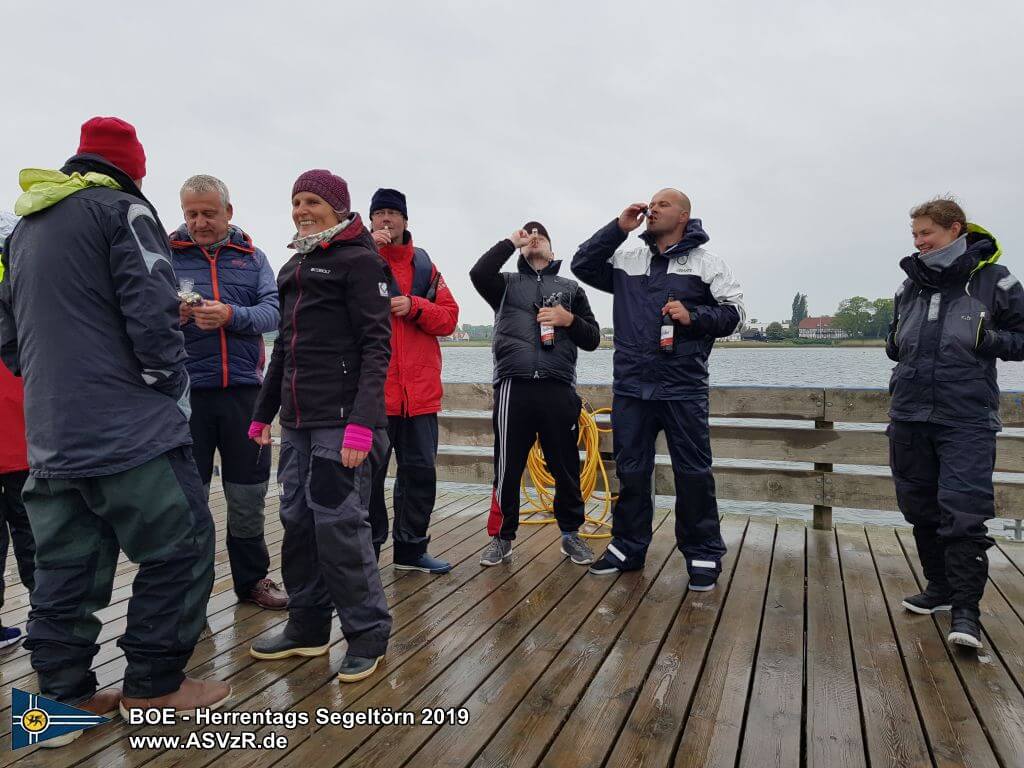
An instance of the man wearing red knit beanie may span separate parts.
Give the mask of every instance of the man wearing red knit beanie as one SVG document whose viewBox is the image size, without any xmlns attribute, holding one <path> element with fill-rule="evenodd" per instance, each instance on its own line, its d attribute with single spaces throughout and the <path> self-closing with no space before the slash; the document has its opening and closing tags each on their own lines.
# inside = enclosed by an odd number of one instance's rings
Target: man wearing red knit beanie
<svg viewBox="0 0 1024 768">
<path fill-rule="evenodd" d="M 166 707 L 184 710 L 221 705 L 231 694 L 226 683 L 185 678 L 184 671 L 202 629 L 213 579 L 214 529 L 190 448 L 188 383 L 175 282 L 164 228 L 138 186 L 146 171 L 146 156 L 132 125 L 114 117 L 96 117 L 83 124 L 79 151 L 59 170 L 25 169 L 20 176 L 22 191 L 14 212 L 23 217 L 9 237 L 0 292 L 0 350 L 10 371 L 23 377 L 29 473 L 22 495 L 36 540 L 36 580 L 26 642 L 43 696 L 100 714 L 135 708 Z M 101 625 L 94 612 L 107 606 L 121 549 L 139 566 L 124 635 L 117 643 L 127 656 L 123 690 L 99 690 L 91 666 Z M 44 741 L 40 746 L 62 746 L 81 732 Z"/>
</svg>

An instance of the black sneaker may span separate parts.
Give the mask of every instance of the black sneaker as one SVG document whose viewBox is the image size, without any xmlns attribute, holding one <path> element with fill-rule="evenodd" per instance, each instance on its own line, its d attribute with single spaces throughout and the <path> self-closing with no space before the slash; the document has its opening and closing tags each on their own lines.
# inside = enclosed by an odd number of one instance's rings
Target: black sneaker
<svg viewBox="0 0 1024 768">
<path fill-rule="evenodd" d="M 589 573 L 596 575 L 613 575 L 622 571 L 621 565 L 620 561 L 612 558 L 606 553 L 589 567 Z"/>
<path fill-rule="evenodd" d="M 688 589 L 692 591 L 703 592 L 714 590 L 717 582 L 717 574 L 694 573 L 689 575 Z"/>
<path fill-rule="evenodd" d="M 341 665 L 338 676 L 338 680 L 343 683 L 350 683 L 359 681 L 369 676 L 375 672 L 381 657 L 373 658 L 360 657 L 346 654 Z"/>
<path fill-rule="evenodd" d="M 978 649 L 982 648 L 982 639 L 981 627 L 978 617 L 978 610 L 971 608 L 959 608 L 952 608 L 952 616 L 950 632 L 947 639 L 950 644 L 956 644 Z"/>
<path fill-rule="evenodd" d="M 906 598 L 902 601 L 902 605 L 906 610 L 923 615 L 929 615 L 939 611 L 951 611 L 950 593 L 948 589 L 929 583 L 923 592 Z"/>
<path fill-rule="evenodd" d="M 285 630 L 277 634 L 256 640 L 250 647 L 250 655 L 256 659 L 265 660 L 277 660 L 295 656 L 310 657 L 325 655 L 329 649 L 329 641 L 320 644 L 311 642 L 301 642 L 293 639 L 287 635 Z"/>
<path fill-rule="evenodd" d="M 404 561 L 394 560 L 394 568 L 397 570 L 403 570 L 418 571 L 434 575 L 439 575 L 447 573 L 451 571 L 453 566 L 449 562 L 440 560 L 431 556 L 426 553 L 424 553 L 414 560 L 408 561 Z"/>
</svg>

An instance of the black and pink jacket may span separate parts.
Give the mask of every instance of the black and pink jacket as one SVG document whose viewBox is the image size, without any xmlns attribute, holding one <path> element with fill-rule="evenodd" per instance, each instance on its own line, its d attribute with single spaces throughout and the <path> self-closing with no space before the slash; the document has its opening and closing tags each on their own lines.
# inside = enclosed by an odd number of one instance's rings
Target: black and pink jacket
<svg viewBox="0 0 1024 768">
<path fill-rule="evenodd" d="M 391 332 L 389 286 L 391 275 L 357 213 L 349 225 L 328 242 L 305 254 L 296 254 L 281 268 L 277 280 L 281 313 L 279 332 L 253 418 L 257 422 L 270 423 L 280 410 L 281 425 L 296 429 L 339 427 L 352 423 L 371 428 L 385 425 L 384 390 L 391 350 Z"/>
</svg>

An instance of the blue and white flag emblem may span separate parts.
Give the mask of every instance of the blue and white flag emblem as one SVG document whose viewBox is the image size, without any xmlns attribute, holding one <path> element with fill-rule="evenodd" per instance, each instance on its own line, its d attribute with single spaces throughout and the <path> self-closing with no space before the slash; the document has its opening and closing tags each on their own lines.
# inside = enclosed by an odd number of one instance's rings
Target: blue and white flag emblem
<svg viewBox="0 0 1024 768">
<path fill-rule="evenodd" d="M 12 692 L 12 749 L 16 750 L 108 722 L 108 718 L 14 688 Z"/>
</svg>

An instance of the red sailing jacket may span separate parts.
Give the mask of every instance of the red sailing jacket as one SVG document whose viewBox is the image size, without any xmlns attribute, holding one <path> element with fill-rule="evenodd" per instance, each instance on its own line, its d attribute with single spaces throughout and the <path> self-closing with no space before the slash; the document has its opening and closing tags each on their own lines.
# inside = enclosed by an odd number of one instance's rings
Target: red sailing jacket
<svg viewBox="0 0 1024 768">
<path fill-rule="evenodd" d="M 392 328 L 392 351 L 385 389 L 386 412 L 388 416 L 415 416 L 440 412 L 443 392 L 441 381 L 441 352 L 437 337 L 453 334 L 458 322 L 459 308 L 450 290 L 434 265 L 430 282 L 437 278 L 436 298 L 432 301 L 420 296 L 410 296 L 412 307 L 406 317 L 391 316 Z M 404 244 L 379 247 L 380 253 L 392 270 L 396 284 L 402 295 L 410 295 L 413 281 L 413 244 L 411 236 L 407 236 Z"/>
<path fill-rule="evenodd" d="M 4 365 L 0 362 L 0 474 L 27 470 L 28 466 L 25 434 L 26 430 L 24 418 L 24 397 L 21 379 L 14 377 Z"/>
</svg>

